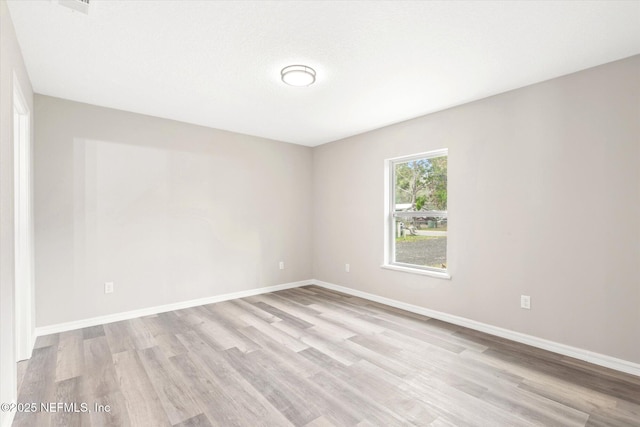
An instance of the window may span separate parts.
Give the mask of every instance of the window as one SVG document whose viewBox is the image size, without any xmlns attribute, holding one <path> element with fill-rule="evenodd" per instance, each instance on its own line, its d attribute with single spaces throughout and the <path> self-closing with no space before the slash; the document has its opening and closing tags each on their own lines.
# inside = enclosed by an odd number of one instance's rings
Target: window
<svg viewBox="0 0 640 427">
<path fill-rule="evenodd" d="M 447 278 L 447 235 L 448 231 L 447 190 L 447 148 L 435 151 L 387 160 L 386 168 L 388 184 L 386 210 L 386 250 L 384 267 Z"/>
</svg>

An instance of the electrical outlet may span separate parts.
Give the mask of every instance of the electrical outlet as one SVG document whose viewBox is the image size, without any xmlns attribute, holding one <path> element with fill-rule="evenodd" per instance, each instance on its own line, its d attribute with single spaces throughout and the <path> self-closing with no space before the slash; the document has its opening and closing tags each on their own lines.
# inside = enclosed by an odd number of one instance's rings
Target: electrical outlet
<svg viewBox="0 0 640 427">
<path fill-rule="evenodd" d="M 346 273 L 350 272 L 350 264 L 345 264 L 345 272 L 348 272 Z"/>
<path fill-rule="evenodd" d="M 280 261 L 279 264 L 279 268 L 280 270 L 284 270 L 285 268 L 285 266 L 284 261 Z"/>
<path fill-rule="evenodd" d="M 104 287 L 104 293 L 106 294 L 113 293 L 114 291 L 114 283 L 112 282 L 105 282 Z"/>
<path fill-rule="evenodd" d="M 525 295 L 521 295 L 521 299 L 520 304 L 521 308 L 526 309 L 530 309 L 531 307 L 531 303 L 530 296 Z"/>
</svg>

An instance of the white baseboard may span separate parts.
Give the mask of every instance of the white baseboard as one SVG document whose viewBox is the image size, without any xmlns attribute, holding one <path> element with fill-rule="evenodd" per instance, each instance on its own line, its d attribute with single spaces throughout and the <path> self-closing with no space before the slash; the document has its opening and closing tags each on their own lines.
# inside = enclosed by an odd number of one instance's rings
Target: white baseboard
<svg viewBox="0 0 640 427">
<path fill-rule="evenodd" d="M 68 322 L 50 325 L 36 328 L 36 336 L 40 336 L 63 332 L 78 329 L 151 315 L 203 305 L 241 298 L 287 289 L 313 284 L 313 280 L 303 280 L 305 281 L 294 282 L 236 292 L 180 302 L 117 313 L 101 316 Z"/>
<path fill-rule="evenodd" d="M 36 335 L 40 336 L 125 320 L 176 310 L 241 298 L 314 284 L 326 288 L 380 303 L 454 324 L 546 350 L 633 375 L 640 376 L 640 364 L 544 339 L 442 312 L 437 311 L 392 299 L 319 280 L 304 280 L 298 282 L 294 282 L 209 297 L 118 313 L 81 320 L 50 325 L 36 328 Z"/>
<path fill-rule="evenodd" d="M 461 317 L 433 310 L 407 303 L 323 281 L 313 280 L 313 284 L 326 288 L 380 303 L 450 323 L 486 333 L 560 354 L 608 368 L 634 375 L 640 376 L 640 364 L 575 347 L 540 338 Z"/>
</svg>

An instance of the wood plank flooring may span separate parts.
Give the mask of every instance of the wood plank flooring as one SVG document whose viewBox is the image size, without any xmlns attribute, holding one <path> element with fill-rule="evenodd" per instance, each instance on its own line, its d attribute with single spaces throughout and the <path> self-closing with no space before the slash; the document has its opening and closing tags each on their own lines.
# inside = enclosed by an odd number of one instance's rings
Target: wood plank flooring
<svg viewBox="0 0 640 427">
<path fill-rule="evenodd" d="M 343 426 L 640 426 L 640 378 L 607 369 L 316 286 L 299 288 L 61 333 L 38 338 L 33 356 L 21 370 L 20 402 L 86 403 L 90 412 L 51 412 L 17 413 L 13 426 L 306 426 L 310 427 Z M 110 412 L 93 411 L 95 404 L 110 405 Z"/>
</svg>

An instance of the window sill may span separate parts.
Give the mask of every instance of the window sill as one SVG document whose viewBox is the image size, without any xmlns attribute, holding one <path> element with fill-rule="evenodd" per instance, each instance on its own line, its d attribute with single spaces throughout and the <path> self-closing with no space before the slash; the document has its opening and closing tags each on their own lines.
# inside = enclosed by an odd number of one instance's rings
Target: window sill
<svg viewBox="0 0 640 427">
<path fill-rule="evenodd" d="M 421 269 L 389 264 L 382 264 L 381 268 L 398 271 L 415 274 L 428 276 L 447 280 L 451 280 L 451 276 L 447 273 Z"/>
</svg>

